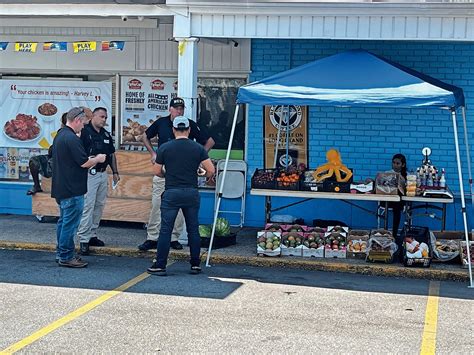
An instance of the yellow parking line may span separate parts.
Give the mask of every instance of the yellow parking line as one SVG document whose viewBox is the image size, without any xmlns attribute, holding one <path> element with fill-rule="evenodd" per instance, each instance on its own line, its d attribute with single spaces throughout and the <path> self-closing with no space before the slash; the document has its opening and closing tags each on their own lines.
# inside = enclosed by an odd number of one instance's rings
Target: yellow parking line
<svg viewBox="0 0 474 355">
<path fill-rule="evenodd" d="M 436 350 L 437 321 L 438 319 L 438 310 L 439 296 L 440 282 L 431 281 L 429 287 L 429 293 L 426 307 L 425 316 L 425 321 L 420 354 L 421 355 L 428 355 L 435 354 Z"/>
<path fill-rule="evenodd" d="M 125 283 L 113 290 L 108 292 L 94 300 L 46 326 L 27 337 L 12 345 L 0 352 L 0 354 L 12 354 L 31 344 L 62 326 L 70 322 L 93 309 L 103 303 L 115 296 L 121 293 L 150 276 L 151 274 L 143 273 Z"/>
</svg>

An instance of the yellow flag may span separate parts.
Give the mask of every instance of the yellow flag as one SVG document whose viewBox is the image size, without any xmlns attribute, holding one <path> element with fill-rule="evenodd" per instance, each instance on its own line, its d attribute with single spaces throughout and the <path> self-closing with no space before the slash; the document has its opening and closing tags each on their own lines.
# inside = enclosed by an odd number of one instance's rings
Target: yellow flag
<svg viewBox="0 0 474 355">
<path fill-rule="evenodd" d="M 178 48 L 178 52 L 181 57 L 184 54 L 187 42 L 185 39 L 179 43 Z"/>
<path fill-rule="evenodd" d="M 18 52 L 26 52 L 35 53 L 36 51 L 37 46 L 37 42 L 16 42 L 15 45 L 15 51 Z"/>
<path fill-rule="evenodd" d="M 85 52 L 96 51 L 96 44 L 98 44 L 94 41 L 82 41 L 80 42 L 73 42 L 73 49 L 74 53 Z"/>
</svg>

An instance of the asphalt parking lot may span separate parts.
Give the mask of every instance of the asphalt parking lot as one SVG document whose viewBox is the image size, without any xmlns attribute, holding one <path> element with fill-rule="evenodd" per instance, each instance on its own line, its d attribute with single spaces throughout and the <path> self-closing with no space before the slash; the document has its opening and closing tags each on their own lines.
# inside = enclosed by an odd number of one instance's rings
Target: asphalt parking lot
<svg viewBox="0 0 474 355">
<path fill-rule="evenodd" d="M 182 261 L 170 264 L 167 277 L 150 276 L 144 272 L 151 261 L 146 258 L 134 258 L 107 256 L 87 257 L 89 268 L 77 270 L 58 267 L 51 252 L 0 250 L 0 289 L 2 329 L 0 349 L 6 352 L 41 353 L 71 352 L 78 353 L 285 353 L 429 353 L 430 348 L 439 353 L 469 354 L 474 352 L 472 339 L 474 308 L 474 290 L 466 288 L 466 283 L 392 278 L 350 274 L 236 265 L 219 265 L 205 269 L 202 275 L 189 275 L 189 264 Z"/>
</svg>

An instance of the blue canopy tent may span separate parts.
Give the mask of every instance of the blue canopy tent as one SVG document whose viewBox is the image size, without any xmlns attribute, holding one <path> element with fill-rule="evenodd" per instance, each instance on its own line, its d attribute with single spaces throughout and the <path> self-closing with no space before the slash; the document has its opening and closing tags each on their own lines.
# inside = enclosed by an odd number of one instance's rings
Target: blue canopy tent
<svg viewBox="0 0 474 355">
<path fill-rule="evenodd" d="M 236 107 L 223 174 L 224 181 L 231 148 L 240 104 L 271 105 L 294 105 L 374 107 L 407 108 L 437 108 L 449 110 L 452 117 L 465 233 L 466 241 L 469 242 L 465 202 L 456 118 L 456 110 L 462 108 L 469 175 L 472 196 L 472 183 L 465 111 L 465 103 L 463 90 L 366 51 L 362 50 L 352 50 L 324 58 L 246 85 L 239 88 Z M 206 265 L 209 266 L 210 257 L 222 191 L 224 184 L 222 180 L 220 188 L 211 236 L 211 241 Z M 473 286 L 472 271 L 469 263 L 471 286 Z"/>
</svg>

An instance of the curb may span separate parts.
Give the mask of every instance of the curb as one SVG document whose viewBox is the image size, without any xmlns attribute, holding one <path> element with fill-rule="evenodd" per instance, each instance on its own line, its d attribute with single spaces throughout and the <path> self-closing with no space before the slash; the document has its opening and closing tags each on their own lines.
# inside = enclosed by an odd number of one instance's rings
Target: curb
<svg viewBox="0 0 474 355">
<path fill-rule="evenodd" d="M 469 276 L 467 270 L 436 270 L 429 268 L 404 268 L 389 264 L 353 264 L 324 259 L 320 261 L 313 259 L 309 260 L 301 259 L 292 259 L 251 256 L 225 255 L 212 253 L 212 264 L 231 264 L 246 265 L 260 267 L 273 267 L 332 272 L 351 273 L 367 275 L 391 277 L 425 279 L 443 281 L 454 281 L 469 282 Z M 134 249 L 115 247 L 102 247 L 93 249 L 93 255 L 123 256 L 139 258 L 151 258 L 156 254 L 153 252 L 142 252 Z M 0 241 L 0 249 L 15 250 L 26 250 L 55 251 L 56 247 L 52 244 Z M 171 251 L 169 255 L 173 260 L 187 261 L 189 258 L 187 251 Z M 201 260 L 205 262 L 207 255 L 207 250 L 202 253 Z"/>
</svg>

